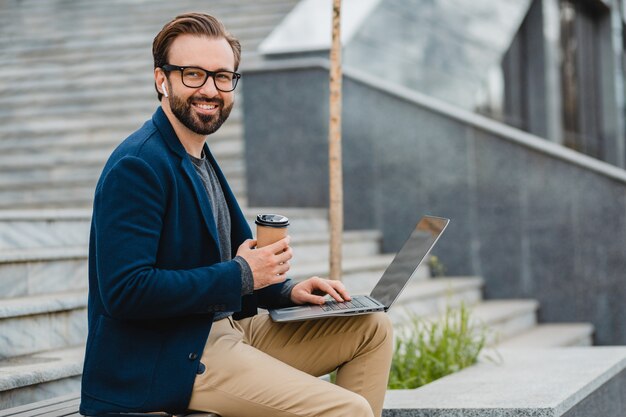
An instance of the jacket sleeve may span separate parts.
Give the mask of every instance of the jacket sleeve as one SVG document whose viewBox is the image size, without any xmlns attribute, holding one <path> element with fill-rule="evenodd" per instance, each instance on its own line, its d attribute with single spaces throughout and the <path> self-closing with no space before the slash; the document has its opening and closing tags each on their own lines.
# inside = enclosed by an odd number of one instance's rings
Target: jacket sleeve
<svg viewBox="0 0 626 417">
<path fill-rule="evenodd" d="M 241 269 L 235 261 L 217 263 L 210 266 L 184 270 L 165 270 L 156 267 L 161 230 L 166 204 L 166 193 L 155 172 L 144 160 L 134 157 L 124 157 L 115 164 L 101 181 L 96 191 L 94 206 L 94 219 L 96 264 L 100 296 L 105 309 L 113 318 L 136 319 L 154 319 L 220 311 L 238 311 L 241 307 Z"/>
</svg>

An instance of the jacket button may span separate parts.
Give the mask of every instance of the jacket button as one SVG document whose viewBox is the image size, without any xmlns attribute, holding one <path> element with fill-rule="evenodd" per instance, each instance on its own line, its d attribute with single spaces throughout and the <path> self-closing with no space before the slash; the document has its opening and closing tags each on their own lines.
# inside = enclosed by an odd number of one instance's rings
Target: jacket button
<svg viewBox="0 0 626 417">
<path fill-rule="evenodd" d="M 206 369 L 206 366 L 201 362 L 200 361 L 198 366 L 197 373 L 199 375 L 200 375 L 204 373 Z"/>
<path fill-rule="evenodd" d="M 189 354 L 188 358 L 192 361 L 197 359 L 198 355 L 195 353 L 193 352 Z"/>
</svg>

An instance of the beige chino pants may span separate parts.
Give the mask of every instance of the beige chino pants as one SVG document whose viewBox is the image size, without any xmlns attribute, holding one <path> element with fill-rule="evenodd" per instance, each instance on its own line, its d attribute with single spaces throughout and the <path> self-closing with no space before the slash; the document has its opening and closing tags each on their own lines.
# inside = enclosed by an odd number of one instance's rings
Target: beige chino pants
<svg viewBox="0 0 626 417">
<path fill-rule="evenodd" d="M 342 417 L 381 416 L 393 349 L 391 322 L 385 313 L 287 323 L 274 323 L 266 313 L 238 321 L 227 318 L 214 323 L 201 359 L 206 368 L 205 373 L 197 375 L 188 409 L 216 413 L 224 417 L 281 417 L 305 416 Z M 338 368 L 336 385 L 317 378 Z"/>
</svg>

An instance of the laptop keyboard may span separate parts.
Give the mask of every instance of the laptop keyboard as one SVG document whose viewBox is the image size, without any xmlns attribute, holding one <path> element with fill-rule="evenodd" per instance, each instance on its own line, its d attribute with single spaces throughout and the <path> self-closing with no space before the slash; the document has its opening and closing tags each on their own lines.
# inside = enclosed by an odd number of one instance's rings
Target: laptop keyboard
<svg viewBox="0 0 626 417">
<path fill-rule="evenodd" d="M 350 308 L 375 307 L 380 306 L 367 298 L 363 297 L 358 299 L 352 299 L 351 301 L 343 302 L 332 301 L 328 301 L 320 307 L 325 311 L 335 311 L 344 310 Z"/>
</svg>

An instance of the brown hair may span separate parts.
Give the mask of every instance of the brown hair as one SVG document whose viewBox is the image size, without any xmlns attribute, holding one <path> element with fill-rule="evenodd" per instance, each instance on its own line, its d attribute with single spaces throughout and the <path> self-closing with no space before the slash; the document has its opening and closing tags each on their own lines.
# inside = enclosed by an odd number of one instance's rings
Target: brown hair
<svg viewBox="0 0 626 417">
<path fill-rule="evenodd" d="M 235 66 L 234 70 L 237 71 L 240 62 L 241 54 L 241 47 L 240 42 L 227 31 L 222 23 L 213 16 L 203 13 L 186 13 L 176 17 L 171 21 L 165 24 L 160 32 L 154 38 L 152 50 L 155 69 L 167 64 L 170 46 L 176 37 L 185 34 L 189 34 L 205 36 L 212 38 L 224 38 L 229 44 L 233 50 L 235 61 Z M 160 102 L 162 94 L 158 89 L 155 82 L 155 88 Z"/>
</svg>

